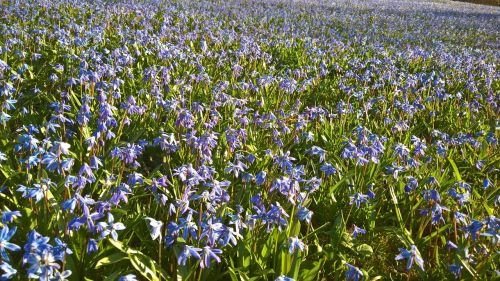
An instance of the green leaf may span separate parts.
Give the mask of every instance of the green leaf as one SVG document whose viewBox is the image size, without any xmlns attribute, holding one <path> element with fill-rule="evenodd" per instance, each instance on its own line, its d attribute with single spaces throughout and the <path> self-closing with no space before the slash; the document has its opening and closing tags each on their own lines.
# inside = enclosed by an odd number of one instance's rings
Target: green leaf
<svg viewBox="0 0 500 281">
<path fill-rule="evenodd" d="M 114 272 L 105 278 L 104 281 L 112 281 L 117 280 L 120 276 L 121 274 L 122 276 L 122 271 L 116 271 Z"/>
<path fill-rule="evenodd" d="M 265 258 L 270 254 L 270 248 L 266 245 L 268 245 L 268 243 L 264 243 L 262 247 L 261 254 L 262 257 Z"/>
<path fill-rule="evenodd" d="M 251 250 L 247 247 L 249 246 L 242 243 L 241 242 L 238 246 L 238 256 L 241 262 L 241 266 L 245 269 L 249 267 L 251 263 Z"/>
<path fill-rule="evenodd" d="M 127 247 L 120 241 L 116 241 L 112 239 L 108 239 L 109 242 L 123 253 L 128 254 L 128 258 L 133 267 L 138 270 L 140 274 L 148 280 L 155 281 L 161 279 L 157 275 L 158 271 L 164 280 L 168 279 L 166 273 L 161 270 L 158 270 L 156 262 L 149 257 L 139 251 Z"/>
<path fill-rule="evenodd" d="M 365 257 L 370 256 L 373 252 L 373 250 L 371 246 L 367 244 L 362 244 L 356 247 L 356 252 L 362 256 Z"/>
<path fill-rule="evenodd" d="M 403 235 L 404 235 L 407 245 L 405 246 L 409 246 L 416 243 L 413 242 L 413 241 L 409 232 L 406 228 L 398 205 L 398 201 L 394 191 L 394 188 L 391 186 L 389 186 L 389 189 L 391 197 L 394 207 L 396 215 L 397 220 Z"/>
<path fill-rule="evenodd" d="M 323 266 L 324 260 L 325 259 L 320 259 L 322 260 L 312 261 L 306 261 L 301 265 L 301 269 L 299 274 L 299 278 L 296 280 L 308 281 L 312 281 L 316 279 L 319 272 Z"/>
<path fill-rule="evenodd" d="M 322 230 L 327 227 L 330 223 L 331 222 L 327 222 L 325 223 L 319 227 L 317 228 L 313 231 L 303 237 L 303 239 L 304 239 L 312 235 L 317 233 L 321 230 Z"/>
<path fill-rule="evenodd" d="M 291 229 L 290 235 L 291 237 L 294 236 L 298 236 L 299 232 L 300 234 L 301 225 L 300 221 L 296 220 L 297 221 L 294 221 L 292 226 Z"/>
<path fill-rule="evenodd" d="M 152 259 L 145 255 L 141 253 L 140 253 L 130 255 L 129 256 L 131 263 L 138 272 L 144 277 L 151 281 L 159 281 L 160 279 L 156 274 L 157 270 L 155 264 L 155 263 Z"/>
<path fill-rule="evenodd" d="M 422 241 L 422 243 L 426 243 L 431 239 L 435 237 L 439 234 L 452 227 L 450 226 L 452 225 L 448 224 L 443 226 L 436 231 L 431 234 L 426 236 Z"/>
<path fill-rule="evenodd" d="M 281 263 L 280 268 L 280 275 L 287 275 L 291 265 L 291 257 L 289 253 L 287 251 L 283 250 L 279 253 Z"/>
<path fill-rule="evenodd" d="M 98 261 L 95 268 L 100 268 L 100 267 L 115 263 L 123 260 L 128 259 L 128 255 L 125 254 L 120 252 L 121 253 L 115 253 L 103 258 Z"/>
<path fill-rule="evenodd" d="M 232 268 L 230 266 L 228 269 L 229 274 L 231 278 L 231 281 L 239 281 L 236 274 Z"/>
<path fill-rule="evenodd" d="M 108 239 L 109 242 L 116 248 L 124 253 L 127 253 L 126 249 L 124 247 L 123 243 L 121 241 L 117 241 L 112 239 Z"/>
<path fill-rule="evenodd" d="M 471 275 L 474 278 L 478 277 L 477 276 L 477 274 L 475 270 L 469 265 L 468 261 L 467 261 L 463 259 L 461 258 L 463 257 L 458 256 L 458 258 L 459 260 L 466 269 Z"/>
<path fill-rule="evenodd" d="M 295 281 L 296 279 L 297 281 L 300 270 L 301 263 L 302 259 L 300 254 L 298 252 L 292 259 L 292 263 L 290 271 L 292 273 L 290 274 Z"/>
<path fill-rule="evenodd" d="M 455 162 L 449 157 L 448 156 L 448 161 L 452 167 L 455 178 L 459 181 L 462 181 L 462 178 L 459 171 L 457 166 Z"/>
</svg>

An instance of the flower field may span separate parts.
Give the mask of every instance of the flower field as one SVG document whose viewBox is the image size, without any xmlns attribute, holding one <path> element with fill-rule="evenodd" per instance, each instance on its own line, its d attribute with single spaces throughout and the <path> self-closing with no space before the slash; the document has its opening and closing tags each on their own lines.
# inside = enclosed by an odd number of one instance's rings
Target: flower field
<svg viewBox="0 0 500 281">
<path fill-rule="evenodd" d="M 494 280 L 500 277 L 500 145 L 500 8 L 440 0 L 335 0 L 200 0 L 88 1 L 3 0 L 0 9 L 0 280 L 191 280 L 198 281 L 429 280 Z"/>
</svg>

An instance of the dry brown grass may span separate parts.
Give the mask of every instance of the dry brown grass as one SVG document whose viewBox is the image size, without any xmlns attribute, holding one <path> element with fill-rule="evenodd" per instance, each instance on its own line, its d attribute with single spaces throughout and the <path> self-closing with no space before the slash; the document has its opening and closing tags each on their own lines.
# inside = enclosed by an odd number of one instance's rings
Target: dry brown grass
<svg viewBox="0 0 500 281">
<path fill-rule="evenodd" d="M 467 2 L 477 4 L 487 5 L 500 6 L 500 0 L 458 0 L 456 1 Z"/>
</svg>

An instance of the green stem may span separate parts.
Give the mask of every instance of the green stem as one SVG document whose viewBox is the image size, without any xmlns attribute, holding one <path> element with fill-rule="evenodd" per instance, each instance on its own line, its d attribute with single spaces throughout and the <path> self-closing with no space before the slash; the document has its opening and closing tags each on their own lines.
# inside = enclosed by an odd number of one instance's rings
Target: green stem
<svg viewBox="0 0 500 281">
<path fill-rule="evenodd" d="M 162 242 L 162 236 L 160 235 L 158 251 L 159 251 L 158 258 L 158 272 L 159 280 L 161 281 L 162 279 L 161 268 L 161 266 L 162 262 L 161 264 L 162 252 L 161 254 L 162 245 L 161 240 Z"/>
</svg>

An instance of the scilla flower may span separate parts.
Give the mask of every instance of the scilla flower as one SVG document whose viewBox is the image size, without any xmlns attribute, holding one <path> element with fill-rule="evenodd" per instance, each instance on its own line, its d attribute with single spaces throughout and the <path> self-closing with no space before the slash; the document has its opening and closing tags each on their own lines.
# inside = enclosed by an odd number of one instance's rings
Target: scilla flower
<svg viewBox="0 0 500 281">
<path fill-rule="evenodd" d="M 345 273 L 347 281 L 351 280 L 356 281 L 360 280 L 363 278 L 363 274 L 361 270 L 358 268 L 348 263 L 344 263 L 348 266 L 349 270 Z"/>
<path fill-rule="evenodd" d="M 419 267 L 424 271 L 424 261 L 421 256 L 416 246 L 412 245 L 409 251 L 403 248 L 400 248 L 400 254 L 395 257 L 395 260 L 398 260 L 407 259 L 407 265 L 405 269 L 410 270 L 414 262 L 416 262 Z"/>
<path fill-rule="evenodd" d="M 289 240 L 290 245 L 289 246 L 289 252 L 292 254 L 294 254 L 297 248 L 301 250 L 299 251 L 303 251 L 304 249 L 304 244 L 301 240 L 296 237 L 290 237 Z"/>
<path fill-rule="evenodd" d="M 101 238 L 103 238 L 109 235 L 110 233 L 113 240 L 117 240 L 118 238 L 117 230 L 124 230 L 125 228 L 124 224 L 119 222 L 118 223 L 114 223 L 114 218 L 112 214 L 108 212 L 108 223 L 104 222 L 98 222 L 97 225 L 98 230 L 101 231 Z"/>
<path fill-rule="evenodd" d="M 9 242 L 9 241 L 13 236 L 15 233 L 17 229 L 16 227 L 11 228 L 10 230 L 8 226 L 4 226 L 0 231 L 0 255 L 1 259 L 6 261 L 9 262 L 10 260 L 8 255 L 7 254 L 7 250 L 12 251 L 18 251 L 22 248 L 17 245 Z"/>
<path fill-rule="evenodd" d="M 155 240 L 159 237 L 161 237 L 161 229 L 163 225 L 163 222 L 155 220 L 155 219 L 148 217 L 145 219 L 149 221 L 150 231 L 151 232 L 150 234 L 153 240 Z"/>
</svg>

